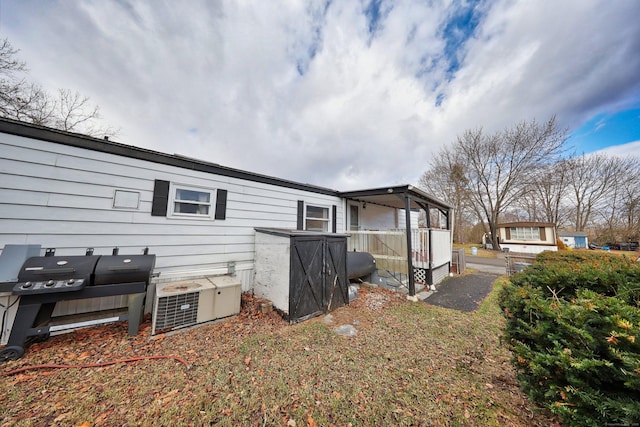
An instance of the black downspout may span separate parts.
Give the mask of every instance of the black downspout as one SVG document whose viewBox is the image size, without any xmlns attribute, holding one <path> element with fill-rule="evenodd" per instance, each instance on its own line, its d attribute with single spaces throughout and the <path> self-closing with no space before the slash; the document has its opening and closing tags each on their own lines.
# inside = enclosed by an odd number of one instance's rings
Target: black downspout
<svg viewBox="0 0 640 427">
<path fill-rule="evenodd" d="M 415 285 L 413 267 L 412 259 L 411 224 L 411 208 L 410 197 L 407 193 L 405 196 L 405 208 L 406 226 L 407 248 L 407 262 L 408 268 L 409 290 L 409 295 L 414 297 L 415 293 Z"/>
</svg>

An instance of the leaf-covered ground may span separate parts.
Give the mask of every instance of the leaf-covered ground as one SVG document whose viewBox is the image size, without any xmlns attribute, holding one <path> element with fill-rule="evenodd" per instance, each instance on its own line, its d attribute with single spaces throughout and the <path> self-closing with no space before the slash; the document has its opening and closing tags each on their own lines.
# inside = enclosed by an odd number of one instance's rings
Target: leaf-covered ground
<svg viewBox="0 0 640 427">
<path fill-rule="evenodd" d="M 150 322 L 143 323 L 139 336 L 127 337 L 126 323 L 106 325 L 57 336 L 29 347 L 23 358 L 0 365 L 1 373 L 41 364 L 84 365 L 150 356 L 176 356 L 187 362 L 188 368 L 175 359 L 145 359 L 103 367 L 29 370 L 1 377 L 0 387 L 0 426 L 28 425 L 91 426 L 159 425 L 361 426 L 399 425 L 416 426 L 547 426 L 556 424 L 532 406 L 517 387 L 507 353 L 499 339 L 503 322 L 495 302 L 495 291 L 475 313 L 465 313 L 406 300 L 403 296 L 379 289 L 362 289 L 350 306 L 296 325 L 289 325 L 275 312 L 262 314 L 258 300 L 244 294 L 241 315 L 216 323 L 150 339 Z M 349 337 L 337 335 L 334 329 L 347 323 L 355 327 L 357 335 Z"/>
</svg>

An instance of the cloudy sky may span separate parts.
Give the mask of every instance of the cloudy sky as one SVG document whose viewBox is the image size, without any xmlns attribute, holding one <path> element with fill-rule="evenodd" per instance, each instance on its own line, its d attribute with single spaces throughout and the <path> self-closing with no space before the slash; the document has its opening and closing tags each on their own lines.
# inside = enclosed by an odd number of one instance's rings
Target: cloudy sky
<svg viewBox="0 0 640 427">
<path fill-rule="evenodd" d="M 49 89 L 66 88 L 79 91 L 100 106 L 104 122 L 120 129 L 116 141 L 169 153 L 177 153 L 232 167 L 342 190 L 412 183 L 428 168 L 430 156 L 467 129 L 481 127 L 491 131 L 534 119 L 542 122 L 554 114 L 571 133 L 570 142 L 578 152 L 591 152 L 607 147 L 618 155 L 640 155 L 640 0 L 498 0 L 494 1 L 420 0 L 292 0 L 88 1 L 0 0 L 0 37 L 8 38 L 30 70 L 29 78 Z"/>
</svg>

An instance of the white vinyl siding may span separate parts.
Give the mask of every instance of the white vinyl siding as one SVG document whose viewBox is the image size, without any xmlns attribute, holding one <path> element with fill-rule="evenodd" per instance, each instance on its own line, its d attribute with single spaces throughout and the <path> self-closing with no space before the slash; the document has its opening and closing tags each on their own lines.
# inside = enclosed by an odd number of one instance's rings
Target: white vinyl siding
<svg viewBox="0 0 640 427">
<path fill-rule="evenodd" d="M 382 230 L 395 229 L 399 227 L 398 214 L 398 210 L 384 206 L 377 205 L 370 203 L 363 208 L 362 205 L 359 209 L 359 230 Z M 402 220 L 404 223 L 404 218 Z"/>
<path fill-rule="evenodd" d="M 4 244 L 40 244 L 43 248 L 54 247 L 59 255 L 83 255 L 87 247 L 94 247 L 96 255 L 110 254 L 114 247 L 120 247 L 120 254 L 139 253 L 146 247 L 156 256 L 156 272 L 160 272 L 160 282 L 196 274 L 226 274 L 229 263 L 235 263 L 236 274 L 243 279 L 243 290 L 250 290 L 254 258 L 255 227 L 266 227 L 295 229 L 297 224 L 297 200 L 303 200 L 313 206 L 337 206 L 337 232 L 344 232 L 343 202 L 335 196 L 214 174 L 12 135 L 0 134 L 0 243 L 0 251 Z M 226 220 L 194 221 L 192 217 L 151 216 L 154 180 L 163 180 L 197 189 L 227 189 Z M 129 201 L 114 207 L 115 190 L 137 194 L 137 208 Z M 215 209 L 215 192 L 213 192 L 209 211 L 212 216 Z"/>
</svg>

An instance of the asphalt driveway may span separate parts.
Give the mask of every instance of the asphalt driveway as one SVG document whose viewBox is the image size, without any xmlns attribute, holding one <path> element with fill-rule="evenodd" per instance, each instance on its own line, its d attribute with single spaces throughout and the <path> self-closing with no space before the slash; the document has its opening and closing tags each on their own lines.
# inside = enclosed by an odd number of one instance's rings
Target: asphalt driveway
<svg viewBox="0 0 640 427">
<path fill-rule="evenodd" d="M 493 284 L 500 275 L 491 273 L 480 272 L 447 278 L 437 287 L 437 291 L 426 298 L 424 302 L 434 305 L 466 312 L 475 311 L 484 298 L 490 293 L 493 288 Z"/>
</svg>

